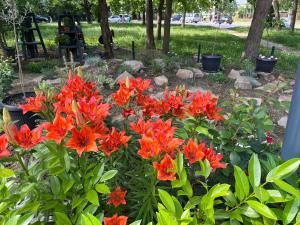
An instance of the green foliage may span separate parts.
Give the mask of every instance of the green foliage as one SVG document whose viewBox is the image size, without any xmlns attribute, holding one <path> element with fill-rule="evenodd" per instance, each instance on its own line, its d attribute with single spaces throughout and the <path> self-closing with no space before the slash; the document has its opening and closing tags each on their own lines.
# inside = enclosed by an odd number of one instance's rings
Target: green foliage
<svg viewBox="0 0 300 225">
<path fill-rule="evenodd" d="M 233 165 L 238 165 L 244 169 L 253 152 L 259 154 L 260 159 L 266 159 L 275 153 L 276 145 L 269 145 L 266 141 L 266 131 L 273 131 L 273 123 L 271 118 L 269 115 L 269 111 L 267 105 L 257 106 L 256 100 L 234 97 L 233 96 L 230 100 L 222 103 L 224 108 L 229 110 L 228 119 L 224 120 L 222 125 L 223 129 L 221 129 L 218 135 L 214 136 L 213 142 L 218 146 L 220 146 L 220 149 Z M 232 93 L 232 96 L 236 95 Z M 276 159 L 275 155 L 273 159 Z"/>
<path fill-rule="evenodd" d="M 235 184 L 234 189 L 228 184 L 217 184 L 208 189 L 206 178 L 200 175 L 198 182 L 202 184 L 202 189 L 206 190 L 204 195 L 198 196 L 188 196 L 188 200 L 181 198 L 180 189 L 177 193 L 177 196 L 172 196 L 167 192 L 162 190 L 158 190 L 161 203 L 158 204 L 158 210 L 157 214 L 158 224 L 185 224 L 189 225 L 204 224 L 295 224 L 299 224 L 299 209 L 300 203 L 298 195 L 299 193 L 298 187 L 295 187 L 285 181 L 289 177 L 293 175 L 300 165 L 300 159 L 293 159 L 286 162 L 275 168 L 268 173 L 266 179 L 261 178 L 260 170 L 261 166 L 256 154 L 253 154 L 250 160 L 247 173 L 249 173 L 249 178 L 240 167 L 235 166 L 234 171 Z M 177 168 L 180 168 L 185 171 L 184 161 L 180 161 L 180 165 L 177 164 L 176 172 L 178 176 L 183 172 Z M 185 182 L 189 182 L 188 178 Z"/>
<path fill-rule="evenodd" d="M 0 194 L 1 198 L 0 203 L 0 224 L 30 224 L 34 221 L 48 222 L 54 217 L 56 224 L 89 224 L 88 222 L 81 223 L 80 220 L 90 221 L 99 221 L 91 224 L 101 224 L 101 222 L 93 216 L 102 214 L 97 209 L 100 204 L 107 196 L 110 191 L 106 183 L 116 175 L 117 171 L 113 170 L 106 170 L 104 162 L 104 158 L 92 159 L 85 157 L 80 157 L 70 152 L 62 146 L 54 143 L 48 142 L 36 149 L 36 152 L 31 152 L 31 157 L 27 163 L 21 158 L 28 152 L 20 152 L 20 149 L 15 149 L 17 155 L 9 160 L 22 161 L 24 171 L 16 171 L 6 168 L 0 168 Z M 20 180 L 10 179 L 14 177 L 20 177 Z"/>
<path fill-rule="evenodd" d="M 84 72 L 84 79 L 88 81 L 95 82 L 97 86 L 98 89 L 103 89 L 104 87 L 108 87 L 109 89 L 113 89 L 115 85 L 115 80 L 111 77 L 108 74 L 108 66 L 107 62 L 103 61 L 101 58 L 97 57 L 88 57 L 85 63 L 91 67 L 85 74 Z"/>
<path fill-rule="evenodd" d="M 245 76 L 251 77 L 255 77 L 258 75 L 255 72 L 255 67 L 252 62 L 251 60 L 247 59 L 243 61 L 243 69 L 245 72 Z"/>
<path fill-rule="evenodd" d="M 222 72 L 217 73 L 209 74 L 207 77 L 207 79 L 213 82 L 220 84 L 226 84 L 231 82 L 231 80 Z"/>
<path fill-rule="evenodd" d="M 55 59 L 50 59 L 52 60 L 45 60 L 37 62 L 30 62 L 24 66 L 25 71 L 32 73 L 42 73 L 43 70 L 48 70 L 46 69 L 52 70 L 54 68 L 61 66 L 62 64 L 59 60 Z"/>
<path fill-rule="evenodd" d="M 16 78 L 13 74 L 13 70 L 10 64 L 10 60 L 5 59 L 2 57 L 0 57 L 0 99 L 2 99 L 6 96 L 8 92 L 11 88 L 11 85 L 14 79 L 16 79 Z"/>
</svg>

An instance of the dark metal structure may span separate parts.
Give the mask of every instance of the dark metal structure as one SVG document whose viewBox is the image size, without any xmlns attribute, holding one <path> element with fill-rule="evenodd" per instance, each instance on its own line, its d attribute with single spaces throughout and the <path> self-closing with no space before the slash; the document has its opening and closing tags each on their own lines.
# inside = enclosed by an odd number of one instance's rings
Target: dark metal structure
<svg viewBox="0 0 300 225">
<path fill-rule="evenodd" d="M 85 46 L 84 36 L 83 35 L 82 30 L 80 26 L 80 21 L 78 16 L 75 16 L 71 14 L 62 14 L 64 15 L 59 15 L 58 20 L 58 35 L 59 41 L 58 39 L 59 54 L 61 58 L 63 55 L 63 50 L 66 50 L 65 54 L 69 55 L 70 52 L 72 52 L 73 56 L 78 59 L 82 59 L 83 54 L 83 50 Z M 63 42 L 62 39 L 66 39 Z"/>
<path fill-rule="evenodd" d="M 293 95 L 289 112 L 287 127 L 285 132 L 285 136 L 283 145 L 282 154 L 282 159 L 287 160 L 293 158 L 300 157 L 300 100 L 300 60 L 298 64 L 298 69 L 297 71 L 295 87 Z"/>
<path fill-rule="evenodd" d="M 44 43 L 41 32 L 34 13 L 29 13 L 24 20 L 20 28 L 21 37 L 20 38 L 21 43 L 24 56 L 25 60 L 26 59 L 38 58 L 42 56 L 46 58 L 48 55 L 47 50 Z M 39 53 L 39 49 L 38 46 L 41 45 L 43 51 L 43 55 Z M 36 32 L 37 34 L 37 39 L 36 36 Z"/>
</svg>

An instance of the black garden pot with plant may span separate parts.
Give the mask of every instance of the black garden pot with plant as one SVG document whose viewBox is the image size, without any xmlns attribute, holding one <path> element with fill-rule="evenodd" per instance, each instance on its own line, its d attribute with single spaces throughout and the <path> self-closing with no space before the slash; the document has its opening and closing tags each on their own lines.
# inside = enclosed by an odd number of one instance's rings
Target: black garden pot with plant
<svg viewBox="0 0 300 225">
<path fill-rule="evenodd" d="M 277 62 L 277 58 L 272 57 L 262 57 L 260 56 L 256 58 L 256 72 L 260 72 L 271 73 L 273 70 Z"/>
<path fill-rule="evenodd" d="M 221 63 L 221 61 L 223 57 L 223 55 L 216 54 L 208 55 L 210 54 L 206 54 L 202 55 L 202 66 L 204 71 L 209 72 L 216 72 L 220 71 Z"/>
<path fill-rule="evenodd" d="M 37 121 L 40 117 L 30 111 L 25 114 L 24 115 L 22 109 L 17 105 L 22 104 L 24 104 L 26 101 L 23 93 L 19 93 L 19 94 L 10 95 L 7 97 L 5 97 L 1 103 L 1 109 L 5 108 L 9 111 L 12 121 L 14 121 L 17 127 L 19 127 L 23 125 L 23 124 L 27 124 L 30 129 L 32 129 L 36 127 Z M 25 92 L 26 98 L 30 97 L 34 97 L 37 95 L 33 92 Z"/>
<path fill-rule="evenodd" d="M 4 47 L 3 50 L 5 57 L 15 59 L 16 55 L 16 49 L 13 47 Z"/>
</svg>

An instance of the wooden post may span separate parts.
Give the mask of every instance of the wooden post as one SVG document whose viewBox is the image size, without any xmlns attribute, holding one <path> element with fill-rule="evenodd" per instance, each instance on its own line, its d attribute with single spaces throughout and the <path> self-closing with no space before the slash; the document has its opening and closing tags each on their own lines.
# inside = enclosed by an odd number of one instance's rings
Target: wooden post
<svg viewBox="0 0 300 225">
<path fill-rule="evenodd" d="M 275 52 L 275 46 L 272 46 L 271 52 L 271 56 L 274 56 Z"/>
<path fill-rule="evenodd" d="M 201 47 L 201 44 L 199 44 L 198 49 L 197 62 L 200 63 Z"/>
<path fill-rule="evenodd" d="M 287 160 L 293 158 L 300 157 L 300 128 L 299 130 L 300 124 L 300 107 L 299 103 L 300 95 L 300 61 L 298 64 L 298 68 L 296 77 L 296 81 L 292 99 L 288 117 L 287 128 L 286 128 L 284 140 L 282 152 L 282 158 L 283 160 Z"/>
<path fill-rule="evenodd" d="M 132 59 L 135 60 L 135 43 L 136 42 L 132 41 Z"/>
</svg>

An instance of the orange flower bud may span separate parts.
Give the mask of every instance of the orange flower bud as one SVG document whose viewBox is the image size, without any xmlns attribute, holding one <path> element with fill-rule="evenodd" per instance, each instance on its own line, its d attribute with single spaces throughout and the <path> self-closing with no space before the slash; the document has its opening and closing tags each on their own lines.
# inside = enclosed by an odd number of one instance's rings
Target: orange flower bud
<svg viewBox="0 0 300 225">
<path fill-rule="evenodd" d="M 7 139 L 10 143 L 15 144 L 17 143 L 15 139 L 16 127 L 12 122 L 11 117 L 7 108 L 4 108 L 3 111 L 3 128 L 6 135 Z"/>
<path fill-rule="evenodd" d="M 85 123 L 83 116 L 79 111 L 77 103 L 74 99 L 72 102 L 72 110 L 75 115 L 77 125 L 84 125 Z"/>
</svg>

